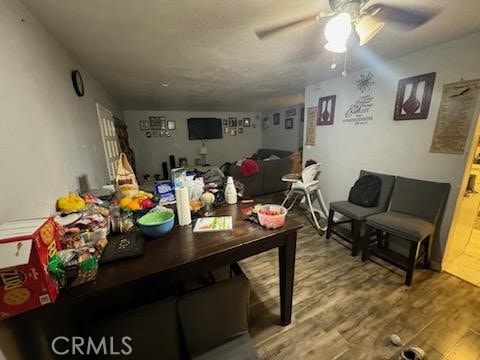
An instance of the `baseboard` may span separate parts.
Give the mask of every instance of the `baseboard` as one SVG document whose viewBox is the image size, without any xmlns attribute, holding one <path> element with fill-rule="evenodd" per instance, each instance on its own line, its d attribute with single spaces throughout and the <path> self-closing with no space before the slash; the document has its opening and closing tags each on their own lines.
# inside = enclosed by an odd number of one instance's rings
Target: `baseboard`
<svg viewBox="0 0 480 360">
<path fill-rule="evenodd" d="M 439 272 L 442 272 L 442 264 L 439 262 L 431 260 L 430 262 L 430 266 L 432 270 Z"/>
</svg>

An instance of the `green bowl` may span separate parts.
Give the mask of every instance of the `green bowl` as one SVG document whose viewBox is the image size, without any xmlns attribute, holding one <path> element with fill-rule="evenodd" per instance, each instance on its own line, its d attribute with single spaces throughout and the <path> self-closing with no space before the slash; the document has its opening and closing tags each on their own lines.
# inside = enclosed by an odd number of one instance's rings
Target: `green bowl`
<svg viewBox="0 0 480 360">
<path fill-rule="evenodd" d="M 143 234 L 149 237 L 157 237 L 162 236 L 166 234 L 171 231 L 174 225 L 174 212 L 161 212 L 155 211 L 146 214 L 139 218 L 137 222 Z"/>
</svg>

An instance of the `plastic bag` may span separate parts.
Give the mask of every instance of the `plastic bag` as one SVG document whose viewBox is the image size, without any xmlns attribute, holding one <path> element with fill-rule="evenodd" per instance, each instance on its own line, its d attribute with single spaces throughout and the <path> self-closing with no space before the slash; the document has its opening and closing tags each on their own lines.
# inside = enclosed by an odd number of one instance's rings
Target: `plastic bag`
<svg viewBox="0 0 480 360">
<path fill-rule="evenodd" d="M 139 189 L 138 183 L 134 172 L 129 162 L 125 153 L 121 153 L 118 163 L 116 178 L 116 187 L 118 192 L 120 193 L 121 197 L 132 197 L 138 193 Z"/>
</svg>

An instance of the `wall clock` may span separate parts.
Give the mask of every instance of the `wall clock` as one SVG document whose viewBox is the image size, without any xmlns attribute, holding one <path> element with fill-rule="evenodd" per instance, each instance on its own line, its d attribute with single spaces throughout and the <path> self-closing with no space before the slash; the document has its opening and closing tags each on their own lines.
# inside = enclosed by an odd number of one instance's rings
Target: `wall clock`
<svg viewBox="0 0 480 360">
<path fill-rule="evenodd" d="M 77 95 L 80 97 L 84 96 L 85 92 L 85 90 L 83 80 L 79 71 L 77 70 L 73 70 L 71 74 L 72 81 L 74 89 Z"/>
</svg>

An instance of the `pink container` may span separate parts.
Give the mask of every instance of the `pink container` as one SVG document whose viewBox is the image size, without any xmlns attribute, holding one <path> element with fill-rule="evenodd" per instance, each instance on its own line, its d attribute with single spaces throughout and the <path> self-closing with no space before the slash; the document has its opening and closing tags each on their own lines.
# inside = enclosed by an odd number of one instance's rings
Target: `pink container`
<svg viewBox="0 0 480 360">
<path fill-rule="evenodd" d="M 284 225 L 286 217 L 288 210 L 284 207 L 280 205 L 272 204 L 266 204 L 262 205 L 258 212 L 259 224 L 268 229 L 276 229 L 281 227 Z M 278 215 L 271 215 L 267 212 L 273 212 Z"/>
</svg>

